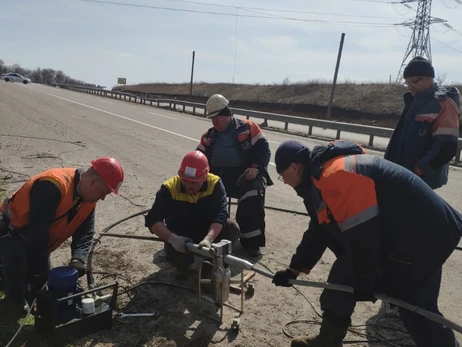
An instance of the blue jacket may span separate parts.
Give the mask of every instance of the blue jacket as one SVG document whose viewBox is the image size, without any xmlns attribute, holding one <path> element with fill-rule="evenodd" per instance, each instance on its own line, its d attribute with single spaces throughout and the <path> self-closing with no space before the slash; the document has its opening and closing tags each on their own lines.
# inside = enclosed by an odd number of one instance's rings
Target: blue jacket
<svg viewBox="0 0 462 347">
<path fill-rule="evenodd" d="M 435 85 L 413 97 L 410 92 L 404 93 L 404 109 L 388 145 L 384 158 L 400 165 L 414 172 L 417 166 L 423 173 L 421 177 L 433 190 L 447 184 L 448 178 L 449 161 L 456 155 L 458 145 L 460 96 L 459 91 L 454 87 L 444 88 Z"/>
</svg>

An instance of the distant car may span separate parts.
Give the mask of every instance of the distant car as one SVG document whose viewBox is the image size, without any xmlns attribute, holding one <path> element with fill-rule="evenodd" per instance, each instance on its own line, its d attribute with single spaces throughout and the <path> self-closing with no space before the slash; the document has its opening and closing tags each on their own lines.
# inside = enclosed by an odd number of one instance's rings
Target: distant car
<svg viewBox="0 0 462 347">
<path fill-rule="evenodd" d="M 0 77 L 0 79 L 4 80 L 6 82 L 21 82 L 25 84 L 31 83 L 31 80 L 28 78 L 24 77 L 21 75 L 17 73 L 13 73 L 11 72 L 9 73 L 1 74 Z"/>
</svg>

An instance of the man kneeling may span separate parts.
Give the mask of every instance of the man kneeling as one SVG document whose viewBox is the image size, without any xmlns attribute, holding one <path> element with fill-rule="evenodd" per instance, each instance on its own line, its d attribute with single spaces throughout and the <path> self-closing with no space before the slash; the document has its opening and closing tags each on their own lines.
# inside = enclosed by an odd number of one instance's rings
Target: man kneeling
<svg viewBox="0 0 462 347">
<path fill-rule="evenodd" d="M 235 242 L 239 235 L 239 228 L 237 223 L 228 219 L 226 191 L 220 177 L 210 173 L 208 161 L 205 155 L 199 151 L 191 151 L 186 154 L 182 161 L 177 175 L 164 182 L 158 191 L 152 207 L 145 219 L 145 225 L 151 232 L 165 241 L 164 247 L 167 262 L 181 271 L 187 270 L 194 261 L 194 255 L 188 252 L 185 246 L 186 242 L 198 243 L 200 247 L 211 247 L 212 242 L 225 239 Z"/>
</svg>

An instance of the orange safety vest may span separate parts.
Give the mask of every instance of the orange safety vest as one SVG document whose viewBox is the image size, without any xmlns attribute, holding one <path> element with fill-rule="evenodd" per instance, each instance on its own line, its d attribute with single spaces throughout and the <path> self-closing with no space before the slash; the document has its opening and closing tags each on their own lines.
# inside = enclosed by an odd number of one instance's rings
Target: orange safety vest
<svg viewBox="0 0 462 347">
<path fill-rule="evenodd" d="M 55 213 L 54 220 L 49 229 L 48 246 L 49 254 L 57 249 L 61 244 L 74 234 L 77 229 L 86 219 L 96 206 L 96 202 L 81 202 L 76 215 L 69 223 L 67 214 L 76 202 L 73 196 L 74 192 L 75 172 L 76 168 L 58 168 L 45 171 L 32 177 L 21 187 L 5 200 L 0 208 L 0 210 L 9 220 L 9 228 L 14 230 L 24 227 L 28 225 L 30 202 L 30 192 L 33 185 L 38 180 L 42 181 L 47 180 L 52 182 L 61 190 L 61 200 Z"/>
</svg>

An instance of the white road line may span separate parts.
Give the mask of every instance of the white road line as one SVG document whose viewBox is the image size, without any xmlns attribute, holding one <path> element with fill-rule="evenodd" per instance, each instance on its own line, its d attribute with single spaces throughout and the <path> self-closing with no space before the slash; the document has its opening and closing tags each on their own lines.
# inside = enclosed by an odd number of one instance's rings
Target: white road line
<svg viewBox="0 0 462 347">
<path fill-rule="evenodd" d="M 123 116 L 115 113 L 100 109 L 86 104 L 75 101 L 56 95 L 50 93 L 42 92 L 44 93 L 51 96 L 82 106 L 101 112 L 130 121 L 149 127 L 174 135 L 187 139 L 191 140 L 197 143 L 199 142 L 199 140 L 195 138 L 193 138 L 174 132 L 142 122 Z M 274 162 L 270 162 L 270 164 L 275 166 Z"/>
<path fill-rule="evenodd" d="M 176 118 L 171 117 L 167 116 L 152 112 L 148 112 L 153 115 L 162 117 L 174 120 L 176 120 Z"/>
</svg>

